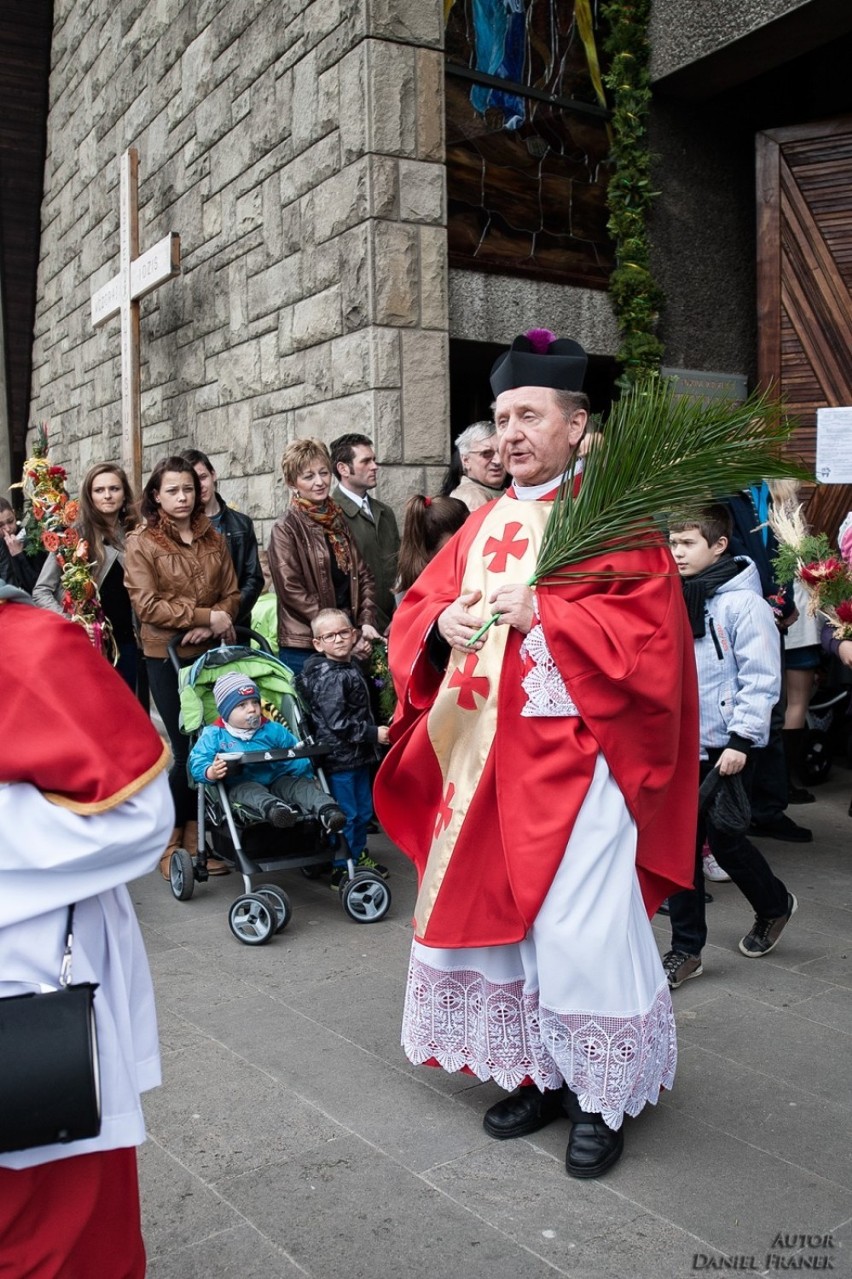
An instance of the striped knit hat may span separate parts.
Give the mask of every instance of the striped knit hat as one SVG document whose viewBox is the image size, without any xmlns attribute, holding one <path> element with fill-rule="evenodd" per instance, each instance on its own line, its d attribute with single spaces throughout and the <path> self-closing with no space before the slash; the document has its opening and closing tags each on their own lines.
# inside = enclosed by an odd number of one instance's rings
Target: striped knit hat
<svg viewBox="0 0 852 1279">
<path fill-rule="evenodd" d="M 244 701 L 254 698 L 260 701 L 260 694 L 256 685 L 249 677 L 239 673 L 228 673 L 216 680 L 213 691 L 214 697 L 220 715 L 226 722 L 234 709 Z"/>
</svg>

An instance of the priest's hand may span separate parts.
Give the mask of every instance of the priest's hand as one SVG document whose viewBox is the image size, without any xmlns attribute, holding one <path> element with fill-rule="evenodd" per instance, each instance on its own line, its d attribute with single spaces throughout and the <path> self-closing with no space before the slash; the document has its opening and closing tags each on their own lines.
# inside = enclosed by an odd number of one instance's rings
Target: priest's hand
<svg viewBox="0 0 852 1279">
<path fill-rule="evenodd" d="M 484 619 L 479 615 L 471 612 L 471 607 L 481 600 L 482 596 L 480 590 L 464 594 L 446 608 L 437 618 L 437 628 L 440 635 L 452 647 L 467 652 L 476 651 L 482 647 L 484 640 L 479 640 L 474 644 L 468 644 L 470 639 L 482 625 Z"/>
<path fill-rule="evenodd" d="M 498 617 L 496 624 L 513 626 L 525 635 L 532 629 L 536 619 L 532 589 L 525 584 L 512 584 L 501 587 L 490 596 L 489 601 Z"/>
</svg>

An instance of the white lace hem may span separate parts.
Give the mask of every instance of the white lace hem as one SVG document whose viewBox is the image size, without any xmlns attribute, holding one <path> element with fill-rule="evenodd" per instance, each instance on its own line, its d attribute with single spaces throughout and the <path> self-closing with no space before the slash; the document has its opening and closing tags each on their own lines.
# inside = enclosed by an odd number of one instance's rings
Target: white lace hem
<svg viewBox="0 0 852 1279">
<path fill-rule="evenodd" d="M 521 712 L 522 717 L 551 717 L 578 716 L 579 712 L 570 695 L 547 645 L 543 629 L 539 622 L 530 629 L 521 647 L 521 655 L 529 658 L 534 665 L 521 682 L 528 699 Z"/>
<path fill-rule="evenodd" d="M 481 1080 L 492 1079 L 509 1092 L 529 1077 L 541 1089 L 554 1089 L 567 1082 L 585 1111 L 600 1113 L 610 1129 L 619 1129 L 625 1113 L 635 1117 L 647 1103 L 656 1104 L 661 1088 L 671 1088 L 675 1075 L 677 1052 L 675 1024 L 669 989 L 663 981 L 647 1011 L 628 1016 L 600 1015 L 588 1011 L 558 1012 L 540 1006 L 538 991 L 524 992 L 522 980 L 505 983 L 491 983 L 481 973 L 469 970 L 439 971 L 412 956 L 403 1017 L 402 1046 L 409 1059 L 418 1065 L 433 1060 L 450 1073 L 466 1067 Z"/>
</svg>

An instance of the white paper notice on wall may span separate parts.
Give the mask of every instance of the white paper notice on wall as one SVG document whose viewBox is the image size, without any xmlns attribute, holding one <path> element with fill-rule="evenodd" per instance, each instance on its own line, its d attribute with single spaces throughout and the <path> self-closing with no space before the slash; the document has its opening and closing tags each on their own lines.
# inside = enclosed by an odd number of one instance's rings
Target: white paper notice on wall
<svg viewBox="0 0 852 1279">
<path fill-rule="evenodd" d="M 822 484 L 852 484 L 852 407 L 832 407 L 817 409 L 816 479 Z"/>
</svg>

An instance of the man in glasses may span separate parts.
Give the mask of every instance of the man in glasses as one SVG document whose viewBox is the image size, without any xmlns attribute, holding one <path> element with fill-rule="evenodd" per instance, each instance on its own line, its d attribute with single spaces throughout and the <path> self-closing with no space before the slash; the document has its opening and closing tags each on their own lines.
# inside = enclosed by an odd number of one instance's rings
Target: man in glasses
<svg viewBox="0 0 852 1279">
<path fill-rule="evenodd" d="M 449 495 L 463 502 L 473 512 L 501 495 L 506 477 L 506 472 L 499 455 L 494 422 L 482 421 L 471 425 L 457 438 L 456 445 L 464 474 L 460 483 Z"/>
</svg>

